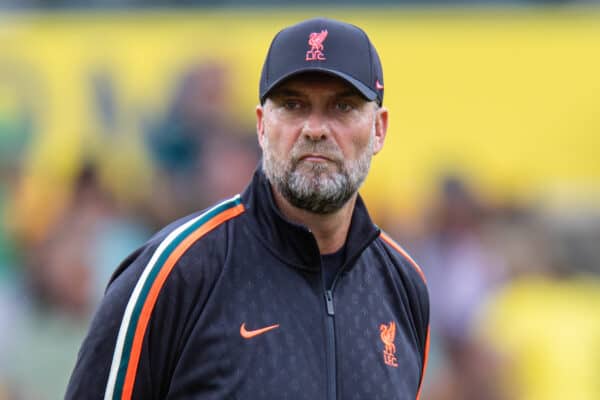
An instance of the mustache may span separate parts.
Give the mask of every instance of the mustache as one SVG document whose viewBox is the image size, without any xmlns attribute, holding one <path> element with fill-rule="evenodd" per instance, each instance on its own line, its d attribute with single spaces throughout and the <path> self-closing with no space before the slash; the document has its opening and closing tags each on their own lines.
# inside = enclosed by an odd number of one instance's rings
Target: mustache
<svg viewBox="0 0 600 400">
<path fill-rule="evenodd" d="M 332 161 L 337 164 L 343 164 L 343 155 L 338 146 L 331 142 L 323 141 L 315 142 L 303 141 L 301 142 L 297 142 L 292 149 L 291 154 L 292 163 L 297 164 L 302 157 L 308 154 L 318 154 Z"/>
</svg>

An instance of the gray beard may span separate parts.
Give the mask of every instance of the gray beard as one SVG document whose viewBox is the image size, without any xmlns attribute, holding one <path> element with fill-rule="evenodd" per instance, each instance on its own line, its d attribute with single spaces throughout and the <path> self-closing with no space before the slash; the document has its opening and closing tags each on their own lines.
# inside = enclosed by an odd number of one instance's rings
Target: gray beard
<svg viewBox="0 0 600 400">
<path fill-rule="evenodd" d="M 276 190 L 295 207 L 317 214 L 330 214 L 340 209 L 357 192 L 367 176 L 370 167 L 374 138 L 374 128 L 368 145 L 356 161 L 345 161 L 338 147 L 327 141 L 311 141 L 307 139 L 299 139 L 292 149 L 290 159 L 286 160 L 277 157 L 270 145 L 266 131 L 264 137 L 262 167 L 267 177 Z M 329 162 L 325 164 L 315 163 L 310 164 L 302 162 L 298 157 L 309 152 L 323 154 L 333 160 L 333 164 Z"/>
</svg>

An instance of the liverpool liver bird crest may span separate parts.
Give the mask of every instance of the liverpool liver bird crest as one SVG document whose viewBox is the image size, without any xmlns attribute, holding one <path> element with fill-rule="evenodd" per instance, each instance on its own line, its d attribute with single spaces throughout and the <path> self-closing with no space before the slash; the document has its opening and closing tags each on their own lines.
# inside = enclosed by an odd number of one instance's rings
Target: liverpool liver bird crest
<svg viewBox="0 0 600 400">
<path fill-rule="evenodd" d="M 383 324 L 380 325 L 380 337 L 384 344 L 385 348 L 383 352 L 384 360 L 385 364 L 394 367 L 398 366 L 396 357 L 395 353 L 396 349 L 394 342 L 396 333 L 396 326 L 394 321 L 390 321 L 389 325 Z"/>
<path fill-rule="evenodd" d="M 320 60 L 324 60 L 326 59 L 323 52 L 324 47 L 323 43 L 328 35 L 328 31 L 323 29 L 320 33 L 314 32 L 310 33 L 308 43 L 312 47 L 306 54 L 306 61 Z"/>
</svg>

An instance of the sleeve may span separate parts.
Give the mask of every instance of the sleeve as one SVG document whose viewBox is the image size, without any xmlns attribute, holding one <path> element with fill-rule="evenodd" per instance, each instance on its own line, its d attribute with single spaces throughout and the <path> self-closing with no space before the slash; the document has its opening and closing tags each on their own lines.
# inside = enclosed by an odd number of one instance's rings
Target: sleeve
<svg viewBox="0 0 600 400">
<path fill-rule="evenodd" d="M 416 400 L 419 400 L 422 389 L 428 361 L 430 342 L 430 306 L 429 295 L 426 278 L 421 268 L 411 256 L 404 250 L 404 249 L 398 248 L 403 257 L 402 261 L 405 265 L 405 270 L 410 272 L 411 293 L 412 303 L 411 307 L 415 323 L 416 331 L 419 343 L 419 350 L 421 357 L 421 366 L 420 377 Z"/>
<path fill-rule="evenodd" d="M 161 399 L 167 396 L 175 367 L 192 329 L 205 304 L 223 267 L 226 256 L 227 240 L 227 229 L 215 229 L 226 221 L 242 213 L 244 209 L 237 197 L 233 201 L 221 204 L 195 218 L 182 220 L 153 238 L 148 244 L 128 258 L 115 272 L 81 349 L 67 389 L 66 399 Z M 212 239 L 202 238 L 210 232 Z"/>
<path fill-rule="evenodd" d="M 420 344 L 423 361 L 425 366 L 429 344 L 429 328 L 430 310 L 429 295 L 427 285 L 427 281 L 424 272 L 414 259 L 408 254 L 409 253 L 382 230 L 381 235 L 382 240 L 397 252 L 396 258 L 403 267 L 400 271 L 404 271 L 410 284 L 408 289 L 410 293 L 412 315 L 415 323 Z"/>
<path fill-rule="evenodd" d="M 428 291 L 425 280 L 419 286 L 420 322 L 420 337 L 422 345 L 422 367 L 420 380 L 416 400 L 419 400 L 422 389 L 428 362 L 430 343 L 430 304 Z"/>
<path fill-rule="evenodd" d="M 382 231 L 381 236 L 384 242 L 393 248 L 399 256 L 397 259 L 402 266 L 401 271 L 404 271 L 408 283 L 407 287 L 411 304 L 412 318 L 415 323 L 416 333 L 419 344 L 419 350 L 421 357 L 421 368 L 419 385 L 416 398 L 418 400 L 421 392 L 427 366 L 430 341 L 430 304 L 426 278 L 423 271 L 414 259 L 398 244 L 392 239 L 386 233 Z"/>
<path fill-rule="evenodd" d="M 156 256 L 156 248 L 146 248 L 131 257 L 119 266 L 92 321 L 87 335 L 82 345 L 66 391 L 65 399 L 158 399 L 166 396 L 172 371 L 176 362 L 184 326 L 185 317 L 195 301 L 186 297 L 185 282 L 180 273 L 181 260 L 177 260 L 170 269 L 160 264 L 161 258 Z"/>
<path fill-rule="evenodd" d="M 113 366 L 113 361 L 119 358 L 116 353 L 121 326 L 125 324 L 126 309 L 149 258 L 139 250 L 121 264 L 113 276 L 102 301 L 94 316 L 89 329 L 78 354 L 77 360 L 66 391 L 65 399 L 95 399 L 112 398 L 111 396 L 105 397 L 110 373 Z M 143 363 L 137 372 L 141 375 L 146 374 Z M 125 342 L 125 338 L 121 338 L 121 342 Z"/>
</svg>

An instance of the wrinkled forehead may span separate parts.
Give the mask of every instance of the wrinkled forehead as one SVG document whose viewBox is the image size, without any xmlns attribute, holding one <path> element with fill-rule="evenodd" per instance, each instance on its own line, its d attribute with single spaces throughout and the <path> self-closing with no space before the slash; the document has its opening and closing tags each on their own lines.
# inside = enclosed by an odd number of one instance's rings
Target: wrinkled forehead
<svg viewBox="0 0 600 400">
<path fill-rule="evenodd" d="M 305 72 L 292 76 L 286 79 L 273 88 L 267 98 L 276 97 L 286 93 L 295 92 L 299 94 L 307 94 L 315 93 L 315 91 L 326 92 L 339 96 L 356 96 L 368 101 L 355 87 L 346 81 L 334 75 L 322 72 Z"/>
</svg>

